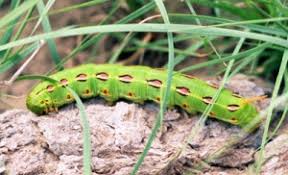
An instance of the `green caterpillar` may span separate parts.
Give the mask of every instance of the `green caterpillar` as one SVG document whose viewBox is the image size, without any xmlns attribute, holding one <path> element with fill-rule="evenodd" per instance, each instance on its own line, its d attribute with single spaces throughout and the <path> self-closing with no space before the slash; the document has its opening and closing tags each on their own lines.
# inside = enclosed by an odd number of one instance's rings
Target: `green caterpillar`
<svg viewBox="0 0 288 175">
<path fill-rule="evenodd" d="M 60 82 L 58 84 L 54 84 L 48 81 L 44 81 L 37 85 L 28 96 L 26 103 L 28 108 L 33 112 L 39 115 L 59 110 L 57 108 L 75 101 L 71 93 L 64 87 L 68 85 L 82 98 L 88 98 L 100 96 L 110 102 L 116 101 L 120 98 L 127 99 L 138 103 L 142 103 L 147 100 L 151 100 L 157 103 L 160 102 L 161 93 L 165 89 L 167 73 L 165 70 L 155 69 L 143 66 L 126 66 L 106 64 L 101 65 L 87 64 L 75 68 L 67 69 L 50 76 L 50 77 Z M 203 112 L 208 104 L 212 104 L 212 98 L 218 88 L 201 80 L 191 76 L 175 72 L 173 76 L 171 89 L 168 106 L 179 106 L 189 113 L 197 111 Z M 258 116 L 258 110 L 250 103 L 254 100 L 244 98 L 226 89 L 222 90 L 209 115 L 220 120 L 244 127 Z"/>
</svg>

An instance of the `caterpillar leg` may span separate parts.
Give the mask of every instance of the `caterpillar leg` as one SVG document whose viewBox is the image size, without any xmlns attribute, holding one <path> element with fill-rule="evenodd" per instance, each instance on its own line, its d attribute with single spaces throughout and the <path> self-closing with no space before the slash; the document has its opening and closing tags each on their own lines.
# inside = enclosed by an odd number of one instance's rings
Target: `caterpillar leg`
<svg viewBox="0 0 288 175">
<path fill-rule="evenodd" d="M 115 101 L 111 100 L 109 100 L 105 99 L 107 105 L 109 106 L 113 106 L 115 103 Z"/>
<path fill-rule="evenodd" d="M 135 100 L 134 101 L 134 102 L 140 104 L 140 105 L 144 105 L 145 101 L 144 103 L 144 100 L 139 100 L 141 99 L 137 100 L 139 99 Z"/>
</svg>

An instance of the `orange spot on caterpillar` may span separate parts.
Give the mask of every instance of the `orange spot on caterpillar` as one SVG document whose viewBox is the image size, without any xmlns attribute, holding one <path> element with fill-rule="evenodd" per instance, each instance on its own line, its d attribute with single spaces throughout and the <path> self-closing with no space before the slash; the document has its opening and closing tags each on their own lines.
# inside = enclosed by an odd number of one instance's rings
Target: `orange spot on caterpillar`
<svg viewBox="0 0 288 175">
<path fill-rule="evenodd" d="M 67 100 L 71 100 L 72 98 L 73 97 L 69 94 L 67 94 L 66 97 Z"/>
<path fill-rule="evenodd" d="M 53 92 L 54 90 L 54 86 L 52 85 L 48 85 L 46 88 L 49 93 Z"/>
<path fill-rule="evenodd" d="M 97 79 L 104 81 L 108 80 L 109 76 L 108 74 L 104 72 L 99 72 L 101 73 L 97 73 L 96 76 Z"/>
<path fill-rule="evenodd" d="M 186 109 L 188 108 L 188 105 L 185 103 L 183 103 L 182 106 L 185 110 Z"/>
<path fill-rule="evenodd" d="M 81 73 L 82 74 L 78 74 L 76 77 L 76 80 L 79 81 L 86 81 L 87 79 L 87 74 Z"/>
<path fill-rule="evenodd" d="M 259 96 L 247 98 L 245 98 L 243 103 L 246 104 L 252 103 L 253 102 L 262 100 L 267 98 L 267 95 L 262 95 L 264 96 Z"/>
<path fill-rule="evenodd" d="M 126 74 L 124 75 L 120 75 L 119 78 L 120 81 L 126 83 L 130 83 L 133 79 L 134 78 L 130 75 Z"/>
<path fill-rule="evenodd" d="M 62 86 L 67 86 L 69 82 L 68 81 L 67 79 L 62 79 L 61 78 L 60 83 Z"/>
<path fill-rule="evenodd" d="M 156 97 L 156 101 L 159 102 L 160 102 L 160 97 Z"/>
<path fill-rule="evenodd" d="M 191 79 L 198 79 L 194 76 L 186 74 L 181 74 L 185 77 Z"/>
<path fill-rule="evenodd" d="M 131 97 L 133 96 L 133 93 L 132 92 L 128 92 L 128 96 Z"/>
<path fill-rule="evenodd" d="M 216 113 L 215 113 L 211 111 L 209 114 L 209 115 L 211 118 L 215 118 L 216 117 Z"/>
<path fill-rule="evenodd" d="M 87 88 L 84 92 L 84 94 L 88 95 L 88 93 L 89 95 L 91 91 L 88 89 Z"/>
<path fill-rule="evenodd" d="M 188 96 L 190 94 L 190 90 L 188 88 L 184 87 L 176 87 L 176 93 L 177 91 L 180 95 L 184 96 Z"/>
<path fill-rule="evenodd" d="M 109 95 L 109 91 L 107 89 L 103 89 L 103 91 L 102 91 L 104 95 Z"/>
<path fill-rule="evenodd" d="M 238 122 L 237 118 L 236 117 L 233 117 L 228 121 L 232 124 L 237 124 Z"/>
<path fill-rule="evenodd" d="M 208 96 L 204 96 L 206 97 L 202 97 L 202 101 L 206 104 L 212 104 L 212 97 Z"/>
<path fill-rule="evenodd" d="M 155 79 L 151 80 L 147 80 L 148 84 L 149 85 L 153 87 L 160 88 L 162 84 L 162 81 Z"/>
<path fill-rule="evenodd" d="M 234 112 L 238 110 L 239 110 L 240 106 L 237 104 L 231 104 L 227 106 L 227 108 L 230 112 Z"/>
</svg>

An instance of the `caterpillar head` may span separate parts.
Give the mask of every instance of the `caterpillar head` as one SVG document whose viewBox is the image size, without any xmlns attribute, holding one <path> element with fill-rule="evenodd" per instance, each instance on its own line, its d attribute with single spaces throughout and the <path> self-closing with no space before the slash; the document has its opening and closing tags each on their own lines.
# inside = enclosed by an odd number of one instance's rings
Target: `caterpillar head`
<svg viewBox="0 0 288 175">
<path fill-rule="evenodd" d="M 50 111 L 56 111 L 51 107 L 53 106 L 52 101 L 48 94 L 44 91 L 37 91 L 38 88 L 37 87 L 27 96 L 26 100 L 26 104 L 27 108 L 33 112 L 34 113 L 38 115 L 40 115 L 48 113 Z"/>
<path fill-rule="evenodd" d="M 251 104 L 245 104 L 241 112 L 240 110 L 239 118 L 240 122 L 239 123 L 240 127 L 244 129 L 244 130 L 248 132 L 252 132 L 255 129 L 259 127 L 263 120 L 263 118 L 259 113 L 255 106 L 254 106 Z"/>
</svg>

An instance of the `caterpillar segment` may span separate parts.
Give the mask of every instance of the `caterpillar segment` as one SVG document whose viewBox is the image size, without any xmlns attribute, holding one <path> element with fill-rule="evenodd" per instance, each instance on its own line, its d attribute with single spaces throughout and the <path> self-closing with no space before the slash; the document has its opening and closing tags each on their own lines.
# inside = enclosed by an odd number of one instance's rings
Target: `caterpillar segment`
<svg viewBox="0 0 288 175">
<path fill-rule="evenodd" d="M 88 64 L 58 72 L 50 77 L 58 81 L 58 84 L 54 84 L 48 81 L 44 81 L 38 84 L 31 92 L 28 96 L 26 102 L 28 108 L 33 112 L 39 115 L 45 114 L 56 111 L 62 106 L 73 102 L 74 98 L 65 87 L 69 85 L 82 99 L 89 98 L 98 96 L 102 97 L 109 102 L 113 102 L 121 98 L 129 100 L 138 103 L 142 103 L 148 100 L 160 103 L 161 99 L 161 95 L 165 91 L 167 74 L 166 70 L 154 69 L 144 66 L 125 66 L 109 64 L 98 65 L 92 64 Z M 204 112 L 208 104 L 213 104 L 213 97 L 217 91 L 217 87 L 195 77 L 175 72 L 174 71 L 172 82 L 171 90 L 168 103 L 169 106 L 178 106 L 190 113 L 197 112 Z M 224 88 L 217 99 L 214 103 L 209 116 L 239 126 L 244 127 L 253 120 L 258 117 L 258 111 L 252 102 L 261 99 L 257 97 L 250 99 L 244 98 Z"/>
</svg>

